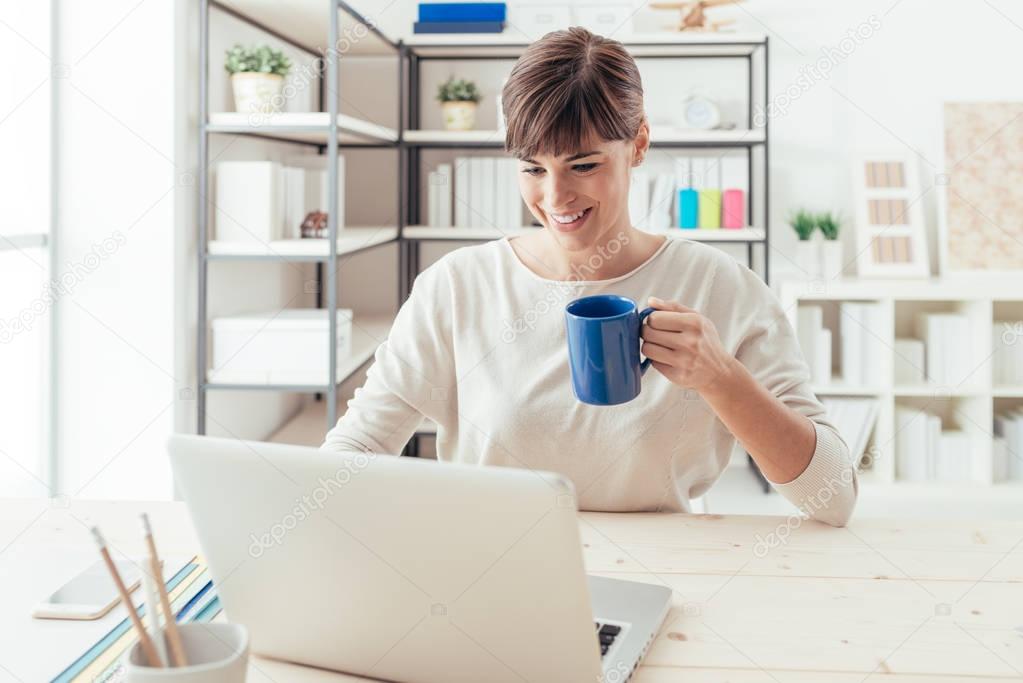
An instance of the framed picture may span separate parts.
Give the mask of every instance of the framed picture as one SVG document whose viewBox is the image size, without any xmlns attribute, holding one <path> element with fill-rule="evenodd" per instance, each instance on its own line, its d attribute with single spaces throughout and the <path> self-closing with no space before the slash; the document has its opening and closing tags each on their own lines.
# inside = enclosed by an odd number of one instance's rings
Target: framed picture
<svg viewBox="0 0 1023 683">
<path fill-rule="evenodd" d="M 1020 275 L 1023 270 L 1023 131 L 1023 102 L 959 102 L 943 104 L 942 159 L 944 166 L 936 178 L 938 197 L 939 266 L 942 274 Z"/>
<path fill-rule="evenodd" d="M 929 258 L 922 206 L 922 200 L 915 162 L 912 158 L 898 155 L 870 155 L 856 160 L 853 167 L 857 264 L 857 274 L 862 277 L 892 277 L 925 278 L 930 276 Z"/>
</svg>

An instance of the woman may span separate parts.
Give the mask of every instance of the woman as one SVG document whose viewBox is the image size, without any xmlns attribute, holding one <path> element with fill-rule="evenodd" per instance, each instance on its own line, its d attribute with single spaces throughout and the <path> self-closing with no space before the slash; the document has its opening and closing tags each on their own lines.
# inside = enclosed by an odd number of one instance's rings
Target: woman
<svg viewBox="0 0 1023 683">
<path fill-rule="evenodd" d="M 526 205 L 543 227 L 534 233 L 455 250 L 421 273 L 346 413 L 327 435 L 323 449 L 398 454 L 425 416 L 437 423 L 437 454 L 441 460 L 553 470 L 573 480 L 580 509 L 610 511 L 688 511 L 690 500 L 703 495 L 723 471 L 737 438 L 775 488 L 805 513 L 833 525 L 845 525 L 854 506 L 858 485 L 847 447 L 808 385 L 808 370 L 791 327 L 773 293 L 756 274 L 713 246 L 641 232 L 630 225 L 627 203 L 631 167 L 640 165 L 649 148 L 649 126 L 644 114 L 642 82 L 635 63 L 621 44 L 576 27 L 551 33 L 530 46 L 517 62 L 503 91 L 507 151 L 519 160 L 519 188 Z M 657 309 L 643 327 L 641 353 L 653 361 L 638 398 L 624 404 L 600 407 L 580 403 L 572 393 L 564 321 L 564 305 L 577 298 L 600 293 L 620 294 Z"/>
</svg>

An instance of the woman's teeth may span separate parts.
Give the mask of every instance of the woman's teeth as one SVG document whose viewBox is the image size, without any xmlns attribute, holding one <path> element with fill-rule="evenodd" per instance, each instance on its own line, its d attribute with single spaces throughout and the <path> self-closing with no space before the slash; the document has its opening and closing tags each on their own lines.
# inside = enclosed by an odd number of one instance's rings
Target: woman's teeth
<svg viewBox="0 0 1023 683">
<path fill-rule="evenodd" d="M 564 215 L 551 214 L 553 219 L 557 222 L 564 224 L 571 223 L 583 216 L 589 209 L 585 209 L 577 213 Z"/>
</svg>

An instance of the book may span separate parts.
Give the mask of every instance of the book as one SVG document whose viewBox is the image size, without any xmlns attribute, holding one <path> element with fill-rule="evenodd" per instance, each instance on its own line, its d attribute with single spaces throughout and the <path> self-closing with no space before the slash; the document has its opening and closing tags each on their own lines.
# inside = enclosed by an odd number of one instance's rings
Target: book
<svg viewBox="0 0 1023 683">
<path fill-rule="evenodd" d="M 215 239 L 227 242 L 254 244 L 265 244 L 281 238 L 284 219 L 281 198 L 283 177 L 278 163 L 269 161 L 222 161 L 216 166 L 214 221 Z"/>
<path fill-rule="evenodd" d="M 817 338 L 814 358 L 813 373 L 814 381 L 823 384 L 831 384 L 832 352 L 832 334 L 830 329 L 819 329 L 817 332 Z"/>
<path fill-rule="evenodd" d="M 924 481 L 928 479 L 927 435 L 928 425 L 926 413 L 912 408 L 896 405 L 895 414 L 896 441 L 895 445 L 896 465 L 896 478 L 902 481 Z"/>
<path fill-rule="evenodd" d="M 479 170 L 476 176 L 481 179 L 479 204 L 476 208 L 480 225 L 488 228 L 497 227 L 498 220 L 496 213 L 496 157 L 477 157 Z"/>
<path fill-rule="evenodd" d="M 924 343 L 918 339 L 902 338 L 895 339 L 893 355 L 894 365 L 894 380 L 896 384 L 918 384 L 925 382 L 924 371 Z"/>
<path fill-rule="evenodd" d="M 482 202 L 484 194 L 484 181 L 482 173 L 482 157 L 474 156 L 468 158 L 469 187 L 468 216 L 468 227 L 480 227 L 485 226 L 482 215 Z"/>
<path fill-rule="evenodd" d="M 456 157 L 454 161 L 455 184 L 453 201 L 455 217 L 455 227 L 469 227 L 470 174 L 469 165 L 470 157 Z"/>
<path fill-rule="evenodd" d="M 452 165 L 448 163 L 442 163 L 437 165 L 435 172 L 438 174 L 438 188 L 437 193 L 439 205 L 438 210 L 438 227 L 452 227 L 452 190 L 453 186 L 452 171 Z"/>
<path fill-rule="evenodd" d="M 829 417 L 847 445 L 854 462 L 859 463 L 863 458 L 871 435 L 875 429 L 879 408 L 879 400 L 871 398 L 849 398 L 827 397 L 820 401 L 827 410 Z"/>
<path fill-rule="evenodd" d="M 654 180 L 651 197 L 648 223 L 650 231 L 663 231 L 670 227 L 673 206 L 674 182 L 672 174 L 666 173 L 659 173 Z"/>
<path fill-rule="evenodd" d="M 819 332 L 823 329 L 823 307 L 812 305 L 799 305 L 797 311 L 797 338 L 810 373 L 811 379 L 816 382 L 828 382 L 831 378 L 821 379 L 817 376 L 817 350 L 821 340 Z"/>
<path fill-rule="evenodd" d="M 487 21 L 506 21 L 506 3 L 488 3 L 478 2 L 456 3 L 418 3 L 418 22 L 464 22 Z"/>
<path fill-rule="evenodd" d="M 468 21 L 426 22 L 416 21 L 414 25 L 414 34 L 454 33 L 502 33 L 506 23 L 502 21 Z"/>
</svg>

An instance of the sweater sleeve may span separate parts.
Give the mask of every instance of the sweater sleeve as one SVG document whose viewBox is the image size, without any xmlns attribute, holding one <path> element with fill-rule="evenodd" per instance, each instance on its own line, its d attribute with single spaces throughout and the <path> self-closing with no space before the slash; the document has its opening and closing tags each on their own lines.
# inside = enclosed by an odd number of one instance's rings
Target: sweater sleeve
<svg viewBox="0 0 1023 683">
<path fill-rule="evenodd" d="M 734 355 L 750 372 L 754 378 L 785 404 L 812 421 L 816 435 L 816 445 L 808 466 L 794 480 L 785 483 L 769 482 L 777 491 L 809 517 L 836 526 L 844 526 L 851 516 L 858 494 L 857 476 L 848 446 L 828 416 L 826 410 L 811 389 L 809 368 L 800 348 L 796 334 L 778 299 L 763 280 L 747 267 L 735 262 L 741 272 L 738 301 L 743 302 L 742 310 L 751 312 Z"/>
<path fill-rule="evenodd" d="M 437 422 L 440 429 L 447 422 L 446 417 L 457 398 L 454 394 L 454 369 L 451 334 L 451 301 L 446 259 L 442 259 L 420 273 L 416 279 L 409 297 L 401 307 L 388 336 L 378 347 L 364 385 L 355 391 L 345 413 L 327 434 L 320 449 L 334 451 L 356 451 L 398 455 L 412 436 L 425 415 Z"/>
</svg>

